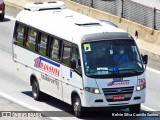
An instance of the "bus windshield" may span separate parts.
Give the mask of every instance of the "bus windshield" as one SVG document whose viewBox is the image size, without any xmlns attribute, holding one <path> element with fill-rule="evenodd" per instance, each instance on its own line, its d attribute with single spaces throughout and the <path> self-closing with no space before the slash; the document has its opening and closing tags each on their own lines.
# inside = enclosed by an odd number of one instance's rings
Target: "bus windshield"
<svg viewBox="0 0 160 120">
<path fill-rule="evenodd" d="M 96 41 L 84 43 L 82 45 L 82 50 L 84 66 L 86 76 L 91 77 L 97 77 L 109 75 L 115 76 L 117 75 L 121 77 L 128 74 L 130 76 L 134 74 L 134 75 L 142 73 L 144 70 L 143 63 L 134 40 L 132 39 L 121 39 L 123 40 L 118 39 L 116 40 L 110 40 Z"/>
</svg>

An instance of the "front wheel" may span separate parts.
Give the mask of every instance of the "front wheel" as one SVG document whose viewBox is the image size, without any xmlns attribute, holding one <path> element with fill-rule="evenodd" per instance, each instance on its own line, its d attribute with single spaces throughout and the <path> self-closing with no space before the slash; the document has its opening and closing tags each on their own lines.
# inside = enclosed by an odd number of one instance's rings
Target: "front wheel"
<svg viewBox="0 0 160 120">
<path fill-rule="evenodd" d="M 83 109 L 81 105 L 81 101 L 79 97 L 75 96 L 73 99 L 73 109 L 76 117 L 78 117 L 78 118 L 82 116 L 82 111 L 83 113 L 82 109 Z"/>
<path fill-rule="evenodd" d="M 133 105 L 129 107 L 129 109 L 130 113 L 134 113 L 139 114 L 140 113 L 141 105 L 142 104 L 135 104 L 137 105 Z"/>
</svg>

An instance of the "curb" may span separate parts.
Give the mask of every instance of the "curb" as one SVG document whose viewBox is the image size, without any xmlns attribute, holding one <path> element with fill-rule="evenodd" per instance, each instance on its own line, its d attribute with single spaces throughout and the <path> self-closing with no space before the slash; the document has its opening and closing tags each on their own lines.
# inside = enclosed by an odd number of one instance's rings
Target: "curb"
<svg viewBox="0 0 160 120">
<path fill-rule="evenodd" d="M 11 6 L 17 9 L 22 10 L 23 8 L 23 6 L 16 4 L 16 3 L 5 0 L 5 4 L 9 6 Z"/>
</svg>

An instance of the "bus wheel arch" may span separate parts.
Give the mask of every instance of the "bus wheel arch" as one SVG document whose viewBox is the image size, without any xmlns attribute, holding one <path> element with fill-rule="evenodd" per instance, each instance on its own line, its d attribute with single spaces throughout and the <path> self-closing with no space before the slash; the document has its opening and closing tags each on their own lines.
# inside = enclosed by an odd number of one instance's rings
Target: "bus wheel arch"
<svg viewBox="0 0 160 120">
<path fill-rule="evenodd" d="M 35 100 L 38 101 L 42 100 L 43 96 L 43 94 L 40 90 L 39 84 L 37 79 L 36 79 L 35 75 L 31 75 L 30 79 L 30 83 L 32 87 L 32 95 Z"/>
<path fill-rule="evenodd" d="M 75 91 L 73 91 L 71 95 L 71 101 L 73 108 L 74 113 L 76 117 L 80 118 L 82 116 L 83 112 L 83 108 L 81 102 L 81 100 L 79 94 Z"/>
</svg>

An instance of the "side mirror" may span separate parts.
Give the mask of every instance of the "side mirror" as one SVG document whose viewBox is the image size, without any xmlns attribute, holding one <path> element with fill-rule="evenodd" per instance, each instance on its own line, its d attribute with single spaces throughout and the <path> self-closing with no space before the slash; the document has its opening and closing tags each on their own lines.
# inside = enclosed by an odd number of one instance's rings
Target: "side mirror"
<svg viewBox="0 0 160 120">
<path fill-rule="evenodd" d="M 72 60 L 71 61 L 71 67 L 72 69 L 76 69 L 76 60 L 74 59 Z"/>
<path fill-rule="evenodd" d="M 145 65 L 145 69 L 146 71 L 146 66 L 148 62 L 148 55 L 143 55 L 145 56 L 141 55 L 142 56 L 143 64 Z"/>
<path fill-rule="evenodd" d="M 142 57 L 143 61 L 144 64 L 148 64 L 148 55 L 145 55 Z"/>
</svg>

